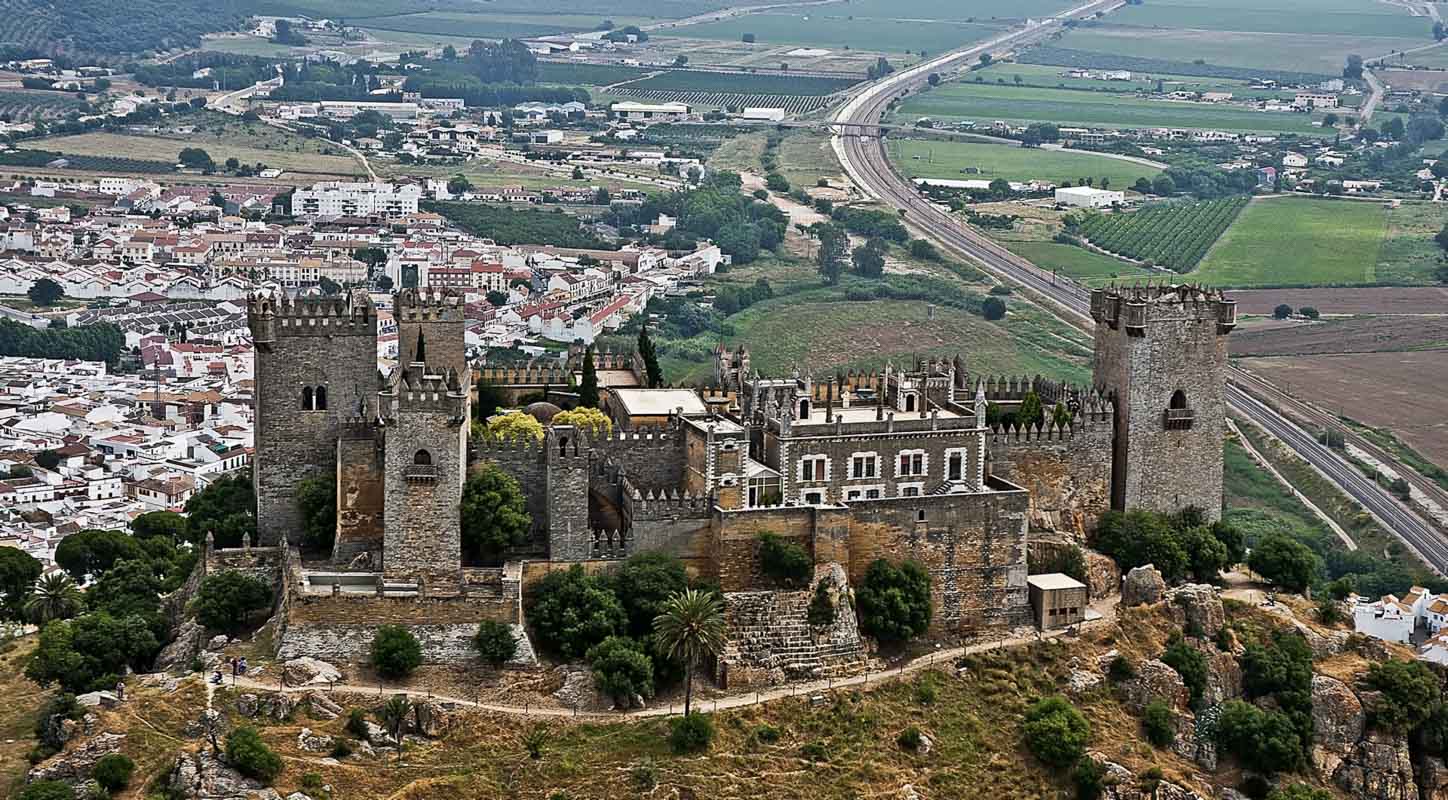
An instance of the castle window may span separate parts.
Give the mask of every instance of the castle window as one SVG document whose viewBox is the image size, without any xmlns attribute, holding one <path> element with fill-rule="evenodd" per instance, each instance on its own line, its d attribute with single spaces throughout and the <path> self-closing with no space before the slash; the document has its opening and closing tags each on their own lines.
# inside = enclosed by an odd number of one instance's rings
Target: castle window
<svg viewBox="0 0 1448 800">
<path fill-rule="evenodd" d="M 414 465 L 425 466 L 431 466 L 433 462 L 430 452 L 425 449 L 421 449 L 415 452 L 413 461 Z"/>
<path fill-rule="evenodd" d="M 828 480 L 828 462 L 826 456 L 814 456 L 805 458 L 800 461 L 800 481 L 823 481 Z"/>
<path fill-rule="evenodd" d="M 327 395 L 325 386 L 318 386 L 315 391 L 314 398 L 315 410 L 327 410 Z"/>
<path fill-rule="evenodd" d="M 916 522 L 926 522 L 926 511 L 923 509 L 917 509 L 916 516 Z"/>
<path fill-rule="evenodd" d="M 953 452 L 949 454 L 947 462 L 948 466 L 947 473 L 947 479 L 951 481 L 958 481 L 963 480 L 964 455 L 959 452 Z"/>
<path fill-rule="evenodd" d="M 1185 393 L 1181 390 L 1176 390 L 1170 399 L 1169 408 L 1174 409 L 1185 409 L 1188 407 Z"/>
<path fill-rule="evenodd" d="M 801 399 L 799 406 L 799 419 L 808 419 L 810 415 L 810 401 L 807 399 Z"/>
<path fill-rule="evenodd" d="M 313 391 L 312 387 L 304 387 L 302 393 L 302 410 L 307 411 L 314 410 L 314 406 Z"/>
<path fill-rule="evenodd" d="M 878 456 L 873 453 L 853 453 L 851 459 L 851 468 L 850 475 L 851 479 L 857 479 L 876 478 L 878 471 Z"/>
<path fill-rule="evenodd" d="M 559 444 L 559 456 L 566 456 L 567 452 L 568 438 L 566 437 L 561 437 Z"/>
<path fill-rule="evenodd" d="M 1185 392 L 1179 389 L 1174 392 L 1170 399 L 1168 407 L 1164 412 L 1164 428 L 1169 429 L 1190 429 L 1194 421 L 1195 413 L 1189 406 Z"/>
<path fill-rule="evenodd" d="M 896 477 L 917 476 L 926 474 L 927 457 L 923 450 L 900 451 Z"/>
</svg>

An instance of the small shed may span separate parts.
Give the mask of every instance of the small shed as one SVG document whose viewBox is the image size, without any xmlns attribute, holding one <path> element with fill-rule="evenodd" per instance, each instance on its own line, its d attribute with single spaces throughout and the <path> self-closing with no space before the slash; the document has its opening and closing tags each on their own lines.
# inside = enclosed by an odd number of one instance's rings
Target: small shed
<svg viewBox="0 0 1448 800">
<path fill-rule="evenodd" d="M 1037 627 L 1043 630 L 1073 625 L 1083 621 L 1088 603 L 1088 590 L 1085 584 L 1063 573 L 1048 573 L 1029 576 L 1027 580 L 1031 607 Z"/>
</svg>

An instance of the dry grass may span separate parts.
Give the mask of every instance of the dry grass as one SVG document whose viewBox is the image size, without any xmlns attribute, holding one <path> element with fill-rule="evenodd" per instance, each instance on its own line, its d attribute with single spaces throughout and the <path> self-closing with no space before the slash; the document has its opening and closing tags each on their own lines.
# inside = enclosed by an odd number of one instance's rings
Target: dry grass
<svg viewBox="0 0 1448 800">
<path fill-rule="evenodd" d="M 24 667 L 38 640 L 32 636 L 10 643 L 0 654 L 0 697 L 6 702 L 0 703 L 0 785 L 7 792 L 22 781 L 28 766 L 26 755 L 35 744 L 34 729 L 39 710 L 45 701 L 45 691 L 23 676 Z"/>
</svg>

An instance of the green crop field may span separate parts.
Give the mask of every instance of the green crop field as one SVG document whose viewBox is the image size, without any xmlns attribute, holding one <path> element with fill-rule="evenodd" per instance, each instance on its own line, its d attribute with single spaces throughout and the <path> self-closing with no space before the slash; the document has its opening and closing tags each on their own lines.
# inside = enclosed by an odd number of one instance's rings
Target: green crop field
<svg viewBox="0 0 1448 800">
<path fill-rule="evenodd" d="M 1191 275 L 1208 284 L 1235 287 L 1350 285 L 1377 282 L 1376 268 L 1388 225 L 1386 211 L 1377 203 L 1300 198 L 1259 199 L 1250 203 Z"/>
<path fill-rule="evenodd" d="M 999 25 L 957 22 L 937 22 L 923 25 L 919 20 L 834 17 L 840 11 L 833 7 L 829 16 L 822 13 L 759 13 L 674 28 L 658 32 L 659 36 L 710 39 L 739 42 L 745 33 L 755 34 L 758 45 L 787 45 L 897 53 L 923 50 L 933 54 L 992 36 L 1002 29 Z"/>
<path fill-rule="evenodd" d="M 851 0 L 847 7 L 848 13 L 858 18 L 941 20 L 987 22 L 996 19 L 1019 19 L 1051 15 L 1080 4 L 1061 0 L 944 0 Z"/>
<path fill-rule="evenodd" d="M 1157 72 L 1134 74 L 1131 81 L 1108 80 L 1097 78 L 1074 78 L 1067 75 L 1069 68 L 1065 66 L 1008 62 L 996 62 L 990 66 L 976 71 L 974 75 L 983 77 L 986 83 L 997 83 L 997 79 L 1004 79 L 1006 83 L 1014 85 L 1019 75 L 1022 84 L 1036 87 L 1110 91 L 1126 93 L 1155 90 L 1160 81 L 1163 91 L 1228 92 L 1234 94 L 1234 99 L 1247 98 L 1263 99 L 1274 98 L 1292 99 L 1294 91 L 1250 88 L 1248 80 L 1165 74 Z"/>
<path fill-rule="evenodd" d="M 947 121 L 966 120 L 981 122 L 1000 120 L 1019 123 L 1048 122 L 1064 125 L 1198 128 L 1236 131 L 1307 132 L 1318 130 L 1310 124 L 1309 115 L 1271 113 L 1220 105 L 1150 100 L 1110 93 L 1064 89 L 1047 89 L 987 83 L 962 82 L 947 84 L 909 98 L 900 105 L 896 119 L 911 120 L 921 117 Z"/>
<path fill-rule="evenodd" d="M 550 34 L 583 32 L 596 29 L 602 20 L 597 15 L 567 14 L 539 15 L 430 11 L 425 13 L 399 15 L 366 20 L 365 27 L 375 31 L 396 31 L 408 33 L 497 39 L 531 37 Z M 611 17 L 618 26 L 645 23 L 645 18 Z"/>
<path fill-rule="evenodd" d="M 690 91 L 748 94 L 811 95 L 828 95 L 844 89 L 858 82 L 850 79 L 790 75 L 778 73 L 770 74 L 747 74 L 682 70 L 670 70 L 627 84 L 627 89 Z"/>
<path fill-rule="evenodd" d="M 1201 59 L 1208 63 L 1264 70 L 1290 70 L 1332 75 L 1339 74 L 1348 53 L 1380 53 L 1432 43 L 1431 34 L 1420 38 L 1205 30 L 1195 29 L 1154 29 L 1112 24 L 1080 27 L 1059 41 L 1059 47 L 1114 55 L 1189 62 Z"/>
<path fill-rule="evenodd" d="M 1042 241 L 1006 241 L 1001 243 L 1014 253 L 1031 261 L 1039 267 L 1065 275 L 1086 286 L 1100 286 L 1119 281 L 1139 280 L 1162 273 L 1147 270 L 1126 262 L 1090 251 L 1074 245 Z"/>
<path fill-rule="evenodd" d="M 1430 39 L 1432 18 L 1411 16 L 1400 7 L 1377 3 L 1304 2 L 1300 0 L 1275 0 L 1265 3 L 1240 0 L 1153 0 L 1138 6 L 1126 6 L 1111 16 L 1114 24 L 1166 28 L 1297 34 L 1326 34 L 1359 37 L 1397 37 Z"/>
<path fill-rule="evenodd" d="M 1042 180 L 1060 184 L 1066 181 L 1076 182 L 1086 177 L 1109 179 L 1111 185 L 1124 190 L 1141 177 L 1150 179 L 1159 173 L 1160 169 L 1091 153 L 1016 147 L 1011 145 L 931 140 L 902 140 L 888 139 L 890 156 L 901 173 L 911 178 L 971 179 Z"/>
<path fill-rule="evenodd" d="M 650 72 L 634 67 L 596 64 L 545 62 L 539 61 L 539 82 L 576 86 L 605 86 L 642 77 Z"/>
<path fill-rule="evenodd" d="M 1165 267 L 1177 272 L 1187 272 L 1196 265 L 1247 204 L 1248 197 L 1240 196 L 1195 203 L 1155 204 L 1133 212 L 1103 213 L 1087 213 L 1081 217 L 1080 231 L 1092 244 L 1118 255 Z"/>
</svg>

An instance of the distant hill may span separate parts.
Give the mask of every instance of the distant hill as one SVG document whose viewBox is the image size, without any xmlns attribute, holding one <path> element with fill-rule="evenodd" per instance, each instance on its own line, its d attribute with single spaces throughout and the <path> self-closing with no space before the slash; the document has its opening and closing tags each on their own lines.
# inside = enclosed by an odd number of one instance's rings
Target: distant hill
<svg viewBox="0 0 1448 800">
<path fill-rule="evenodd" d="M 242 0 L 80 0 L 0 0 L 0 52 L 11 57 L 27 55 L 110 57 L 198 45 L 203 33 L 237 27 L 245 17 Z"/>
</svg>

